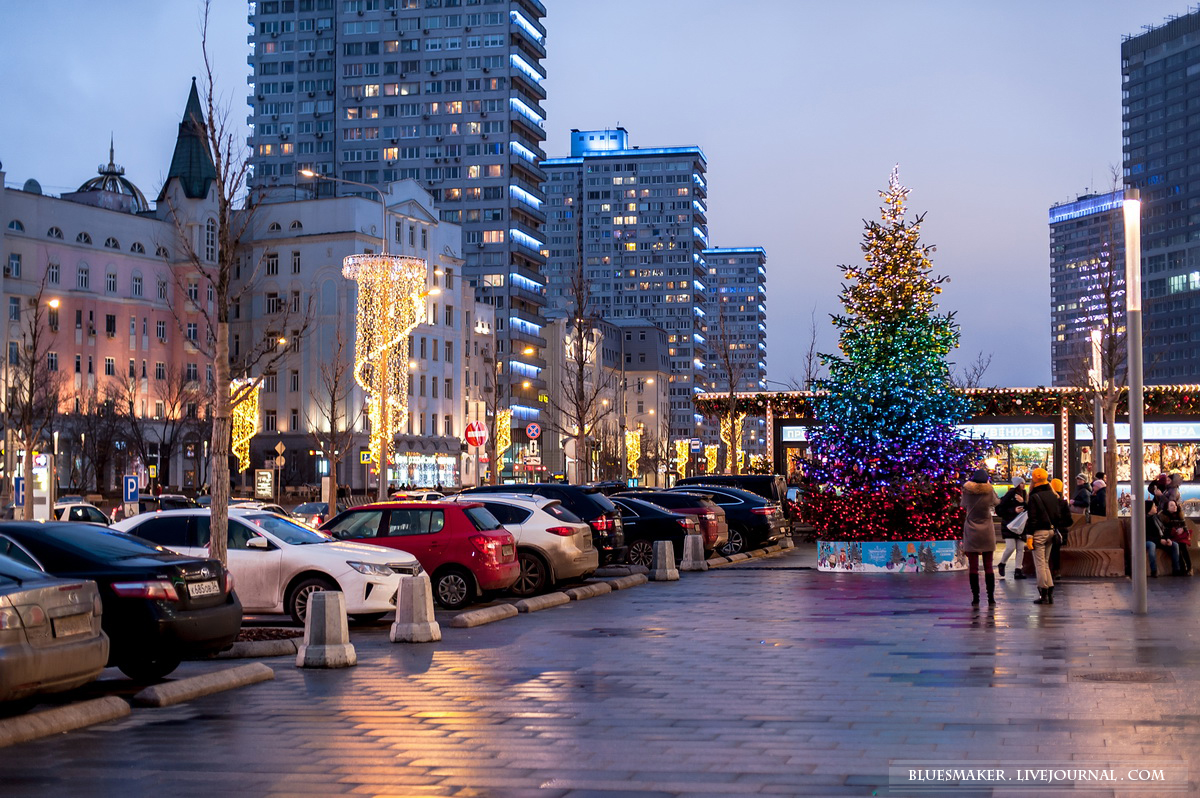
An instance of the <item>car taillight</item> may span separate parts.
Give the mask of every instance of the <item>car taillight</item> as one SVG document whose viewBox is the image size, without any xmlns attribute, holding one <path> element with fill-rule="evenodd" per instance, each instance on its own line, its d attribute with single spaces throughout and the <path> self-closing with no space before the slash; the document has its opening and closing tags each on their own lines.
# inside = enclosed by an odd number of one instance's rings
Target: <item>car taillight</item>
<svg viewBox="0 0 1200 798">
<path fill-rule="evenodd" d="M 684 528 L 685 530 L 689 530 L 695 527 L 695 523 L 692 519 L 688 518 L 679 518 L 677 520 L 680 526 Z"/>
<path fill-rule="evenodd" d="M 491 536 L 479 534 L 470 537 L 470 542 L 484 557 L 491 564 L 496 564 L 500 562 L 501 558 L 501 547 L 507 542 L 512 544 L 513 540 L 511 537 L 505 538 L 498 536 Z"/>
<path fill-rule="evenodd" d="M 609 517 L 601 516 L 589 522 L 593 529 L 598 532 L 611 532 L 615 527 L 615 520 Z"/>
<path fill-rule="evenodd" d="M 314 528 L 320 526 L 323 522 L 323 518 L 320 514 L 313 517 L 312 525 Z"/>
<path fill-rule="evenodd" d="M 546 530 L 547 532 L 558 536 L 569 537 L 574 535 L 575 530 L 569 527 L 563 527 L 551 527 Z"/>
<path fill-rule="evenodd" d="M 715 512 L 708 511 L 703 514 L 703 517 L 706 522 L 713 523 L 717 523 L 717 516 Z"/>
<path fill-rule="evenodd" d="M 113 591 L 117 596 L 125 598 L 138 598 L 156 600 L 179 601 L 179 598 L 172 583 L 164 580 L 155 580 L 153 581 L 129 582 L 114 582 L 111 586 Z"/>
<path fill-rule="evenodd" d="M 751 513 L 758 515 L 763 515 L 770 516 L 775 514 L 775 508 L 770 506 L 766 506 L 751 508 Z"/>
</svg>

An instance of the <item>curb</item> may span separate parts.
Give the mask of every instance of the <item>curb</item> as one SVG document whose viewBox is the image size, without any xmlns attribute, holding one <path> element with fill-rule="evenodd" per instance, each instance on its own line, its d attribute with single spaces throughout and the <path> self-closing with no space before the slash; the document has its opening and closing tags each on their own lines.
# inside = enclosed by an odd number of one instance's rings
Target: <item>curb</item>
<svg viewBox="0 0 1200 798">
<path fill-rule="evenodd" d="M 639 585 L 648 583 L 647 575 L 639 573 L 607 580 L 607 584 L 614 590 L 621 590 L 630 588 Z"/>
<path fill-rule="evenodd" d="M 571 597 L 562 592 L 554 592 L 516 601 L 514 605 L 520 613 L 529 613 L 570 603 Z"/>
<path fill-rule="evenodd" d="M 252 658 L 264 658 L 284 656 L 294 656 L 298 650 L 298 643 L 302 638 L 298 637 L 278 640 L 244 641 L 235 643 L 231 649 L 219 653 L 213 658 L 218 660 Z"/>
<path fill-rule="evenodd" d="M 127 702 L 114 696 L 108 696 L 6 719 L 0 722 L 0 747 L 28 741 L 51 735 L 75 730 L 96 724 L 129 716 L 131 709 Z"/>
<path fill-rule="evenodd" d="M 649 574 L 649 569 L 644 566 L 638 565 L 608 565 L 597 569 L 592 576 L 596 578 L 606 578 L 619 577 L 640 574 Z"/>
<path fill-rule="evenodd" d="M 451 619 L 450 626 L 454 628 L 470 628 L 498 621 L 517 616 L 520 612 L 513 604 L 499 604 L 493 606 L 459 613 Z"/>
<path fill-rule="evenodd" d="M 578 601 L 609 593 L 614 589 L 607 582 L 597 582 L 578 587 L 570 588 L 563 592 L 572 600 Z"/>
<path fill-rule="evenodd" d="M 275 673 L 271 668 L 261 663 L 255 663 L 234 667 L 201 675 L 155 685 L 144 689 L 133 696 L 133 703 L 139 706 L 164 707 L 219 692 L 260 682 L 275 679 Z"/>
</svg>

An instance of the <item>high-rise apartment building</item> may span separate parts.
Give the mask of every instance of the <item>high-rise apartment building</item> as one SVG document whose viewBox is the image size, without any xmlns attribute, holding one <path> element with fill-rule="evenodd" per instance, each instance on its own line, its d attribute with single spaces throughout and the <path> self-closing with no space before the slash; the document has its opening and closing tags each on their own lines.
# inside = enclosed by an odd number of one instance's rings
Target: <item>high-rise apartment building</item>
<svg viewBox="0 0 1200 798">
<path fill-rule="evenodd" d="M 363 192 L 356 187 L 300 177 L 300 169 L 381 187 L 395 180 L 416 179 L 429 190 L 443 220 L 463 226 L 464 275 L 483 301 L 496 307 L 497 347 L 506 363 L 515 420 L 535 417 L 547 387 L 540 374 L 544 301 L 541 168 L 544 116 L 545 6 L 538 0 L 261 0 L 251 3 L 250 107 L 253 185 L 289 197 Z"/>
<path fill-rule="evenodd" d="M 669 426 L 671 439 L 691 437 L 702 420 L 695 412 L 692 395 L 708 389 L 706 301 L 708 275 L 703 252 L 708 245 L 706 159 L 700 147 L 632 148 L 625 129 L 571 131 L 571 157 L 545 160 L 547 209 L 547 305 L 566 314 L 575 311 L 579 284 L 586 286 L 589 309 L 610 320 L 642 319 L 667 331 L 672 374 L 669 392 Z"/>
<path fill-rule="evenodd" d="M 1081 386 L 1086 384 L 1088 371 L 1091 367 L 1091 331 L 1110 327 L 1123 332 L 1125 321 L 1122 190 L 1108 193 L 1081 195 L 1074 201 L 1054 205 L 1049 209 L 1050 257 L 1051 372 L 1054 386 Z"/>
<path fill-rule="evenodd" d="M 1200 383 L 1200 218 L 1196 217 L 1200 200 L 1200 82 L 1193 77 L 1200 68 L 1200 11 L 1193 12 L 1124 40 L 1121 46 L 1123 93 L 1123 150 L 1125 186 L 1139 188 L 1142 202 L 1142 267 L 1144 303 L 1145 379 L 1151 383 Z"/>
</svg>

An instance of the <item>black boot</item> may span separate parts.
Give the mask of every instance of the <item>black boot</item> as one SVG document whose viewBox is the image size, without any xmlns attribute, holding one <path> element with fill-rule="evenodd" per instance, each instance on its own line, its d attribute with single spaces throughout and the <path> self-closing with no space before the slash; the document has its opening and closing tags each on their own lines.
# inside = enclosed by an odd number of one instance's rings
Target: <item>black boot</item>
<svg viewBox="0 0 1200 798">
<path fill-rule="evenodd" d="M 1033 601 L 1034 604 L 1047 604 L 1052 603 L 1048 597 L 1048 589 L 1039 588 L 1039 599 Z"/>
<path fill-rule="evenodd" d="M 995 603 L 994 591 L 995 585 L 995 575 L 989 571 L 989 572 L 985 574 L 985 580 L 988 604 L 993 606 Z"/>
<path fill-rule="evenodd" d="M 1019 580 L 1027 578 L 1020 567 L 1014 569 L 1014 578 Z"/>
<path fill-rule="evenodd" d="M 1002 579 L 1005 575 L 1005 563 L 1001 562 L 998 566 L 998 572 Z"/>
<path fill-rule="evenodd" d="M 1046 603 L 1053 605 L 1053 595 L 1054 587 L 1052 586 L 1046 590 Z"/>
<path fill-rule="evenodd" d="M 969 573 L 969 582 L 973 598 L 971 602 L 973 606 L 977 606 L 980 600 L 979 583 L 979 577 L 978 573 Z"/>
</svg>

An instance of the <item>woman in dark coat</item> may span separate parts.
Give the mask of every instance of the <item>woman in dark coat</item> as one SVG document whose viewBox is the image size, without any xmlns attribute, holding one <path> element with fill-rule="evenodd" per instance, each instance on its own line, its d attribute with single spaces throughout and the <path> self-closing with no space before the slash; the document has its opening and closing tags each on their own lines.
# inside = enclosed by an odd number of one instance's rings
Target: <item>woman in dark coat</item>
<svg viewBox="0 0 1200 798">
<path fill-rule="evenodd" d="M 999 504 L 1000 500 L 990 482 L 990 477 L 986 469 L 977 469 L 963 487 L 961 505 L 965 511 L 963 548 L 968 558 L 969 570 L 969 581 L 973 597 L 972 605 L 979 605 L 979 556 L 983 554 L 988 602 L 994 604 L 994 587 L 993 558 L 996 546 L 995 533 L 992 517 L 992 508 Z"/>
<path fill-rule="evenodd" d="M 1174 499 L 1168 499 L 1165 509 L 1159 514 L 1162 522 L 1165 537 L 1176 543 L 1179 551 L 1180 564 L 1177 569 L 1176 575 L 1190 575 L 1192 567 L 1188 547 L 1191 541 L 1191 534 L 1179 505 Z"/>
<path fill-rule="evenodd" d="M 1013 478 L 1011 487 L 1000 500 L 995 512 L 1001 523 L 1001 530 L 1005 545 L 1005 549 L 997 568 L 1000 578 L 1005 577 L 1005 566 L 1010 557 L 1017 555 L 1014 567 L 1014 578 L 1019 579 L 1025 578 L 1021 567 L 1024 550 L 1023 536 L 1010 530 L 1008 526 L 1019 514 L 1025 510 L 1026 492 L 1023 479 L 1018 476 Z"/>
</svg>

